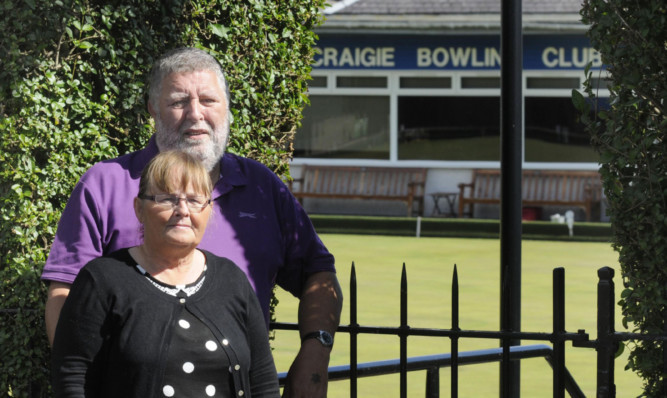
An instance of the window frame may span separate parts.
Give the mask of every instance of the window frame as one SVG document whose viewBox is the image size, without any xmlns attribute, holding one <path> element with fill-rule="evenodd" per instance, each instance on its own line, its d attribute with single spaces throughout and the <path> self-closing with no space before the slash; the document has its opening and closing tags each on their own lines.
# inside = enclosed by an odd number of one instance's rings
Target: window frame
<svg viewBox="0 0 667 398">
<path fill-rule="evenodd" d="M 307 95 L 344 95 L 389 96 L 389 160 L 361 159 L 301 158 L 295 157 L 292 161 L 293 165 L 310 164 L 334 165 L 379 166 L 450 168 L 468 169 L 475 168 L 500 168 L 500 161 L 456 161 L 434 160 L 398 160 L 398 100 L 399 96 L 440 97 L 478 97 L 500 96 L 501 92 L 500 88 L 462 88 L 463 78 L 500 78 L 500 71 L 494 70 L 485 71 L 419 70 L 323 70 L 314 69 L 311 75 L 326 78 L 326 87 L 309 87 Z M 553 89 L 527 88 L 529 78 L 579 78 L 579 91 L 583 91 L 585 76 L 582 70 L 524 70 L 522 80 L 522 97 L 571 97 L 572 88 Z M 522 167 L 526 169 L 597 170 L 600 166 L 595 162 L 585 163 L 557 162 L 553 163 L 525 161 L 525 141 L 522 150 Z M 336 87 L 337 77 L 385 77 L 387 81 L 387 88 L 370 88 Z M 451 78 L 451 88 L 400 88 L 400 77 L 437 78 Z M 609 97 L 609 92 L 605 89 L 600 89 L 598 95 L 602 97 Z"/>
</svg>

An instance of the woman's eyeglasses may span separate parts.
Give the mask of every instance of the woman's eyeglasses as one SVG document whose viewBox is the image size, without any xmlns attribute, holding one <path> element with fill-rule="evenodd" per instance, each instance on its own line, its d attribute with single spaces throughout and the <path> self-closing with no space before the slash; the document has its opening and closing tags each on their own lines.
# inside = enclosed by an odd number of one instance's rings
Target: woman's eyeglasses
<svg viewBox="0 0 667 398">
<path fill-rule="evenodd" d="M 142 195 L 138 195 L 139 199 L 152 200 L 159 206 L 166 208 L 173 208 L 178 207 L 180 201 L 184 200 L 189 210 L 193 212 L 201 212 L 206 206 L 210 204 L 211 199 L 203 196 L 187 196 L 183 197 L 172 194 Z"/>
</svg>

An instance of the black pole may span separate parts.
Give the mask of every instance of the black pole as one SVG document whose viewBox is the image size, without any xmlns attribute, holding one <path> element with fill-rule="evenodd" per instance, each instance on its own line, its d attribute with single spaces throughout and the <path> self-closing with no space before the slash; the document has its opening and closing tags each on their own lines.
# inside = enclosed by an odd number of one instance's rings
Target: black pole
<svg viewBox="0 0 667 398">
<path fill-rule="evenodd" d="M 458 398 L 458 371 L 459 363 L 458 359 L 459 349 L 459 335 L 454 335 L 451 339 L 451 398 Z M 454 267 L 452 285 L 452 331 L 458 332 L 460 331 L 459 318 L 459 288 L 457 268 L 456 263 Z"/>
<path fill-rule="evenodd" d="M 501 145 L 501 204 L 500 227 L 501 263 L 501 329 L 507 331 L 521 331 L 521 212 L 522 134 L 523 107 L 522 84 L 522 13 L 521 0 L 501 0 L 501 125 L 500 137 Z M 520 365 L 519 360 L 501 364 L 500 379 L 501 396 L 507 398 L 520 397 Z M 519 339 L 510 341 L 510 345 L 520 345 Z"/>
<path fill-rule="evenodd" d="M 357 369 L 358 359 L 358 329 L 359 325 L 357 321 L 357 287 L 355 263 L 353 261 L 351 266 L 350 287 L 350 323 L 351 329 L 349 334 L 350 336 L 350 398 L 357 398 L 358 382 L 358 373 Z"/>
<path fill-rule="evenodd" d="M 560 267 L 553 270 L 553 301 L 552 305 L 553 321 L 553 333 L 554 337 L 553 344 L 553 398 L 565 398 L 565 341 L 562 336 L 566 333 L 565 326 L 565 273 L 564 268 Z"/>
</svg>

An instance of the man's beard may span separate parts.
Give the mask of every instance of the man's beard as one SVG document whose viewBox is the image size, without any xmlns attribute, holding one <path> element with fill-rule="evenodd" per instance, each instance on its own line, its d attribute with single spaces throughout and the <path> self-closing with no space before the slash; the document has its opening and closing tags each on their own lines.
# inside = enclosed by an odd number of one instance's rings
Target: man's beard
<svg viewBox="0 0 667 398">
<path fill-rule="evenodd" d="M 205 128 L 208 132 L 209 140 L 200 140 L 188 139 L 185 130 L 195 126 L 191 125 L 183 125 L 178 129 L 181 131 L 167 130 L 159 117 L 155 117 L 156 132 L 156 142 L 160 151 L 175 150 L 182 151 L 191 155 L 201 161 L 204 166 L 208 171 L 212 171 L 221 159 L 225 151 L 229 134 L 229 124 L 228 120 L 221 126 L 214 130 L 207 122 L 201 122 L 206 126 L 202 127 L 201 123 L 197 125 L 197 129 L 201 129 Z"/>
</svg>

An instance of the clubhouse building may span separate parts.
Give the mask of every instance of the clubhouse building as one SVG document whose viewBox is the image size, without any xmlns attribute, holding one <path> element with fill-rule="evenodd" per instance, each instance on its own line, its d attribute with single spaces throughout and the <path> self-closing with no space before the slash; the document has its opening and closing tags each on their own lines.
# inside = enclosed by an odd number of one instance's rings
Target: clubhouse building
<svg viewBox="0 0 667 398">
<path fill-rule="evenodd" d="M 500 2 L 496 0 L 330 0 L 324 24 L 318 29 L 317 51 L 308 90 L 311 105 L 305 108 L 303 123 L 295 136 L 292 175 L 298 178 L 303 165 L 316 165 L 409 168 L 427 168 L 424 216 L 431 216 L 436 209 L 429 195 L 436 192 L 457 192 L 459 183 L 470 183 L 474 169 L 500 169 Z M 565 170 L 597 171 L 598 158 L 572 104 L 572 90 L 582 90 L 587 64 L 592 74 L 603 83 L 605 74 L 600 55 L 590 44 L 579 15 L 580 0 L 523 0 L 523 142 L 522 166 L 526 170 Z M 398 203 L 379 201 L 352 201 L 329 199 L 305 199 L 306 211 L 317 213 L 404 215 L 405 207 Z M 499 213 L 498 206 L 477 206 L 474 217 L 497 218 Z M 544 211 L 543 218 L 565 209 L 554 208 Z M 608 94 L 603 88 L 598 95 L 605 98 Z"/>
</svg>

